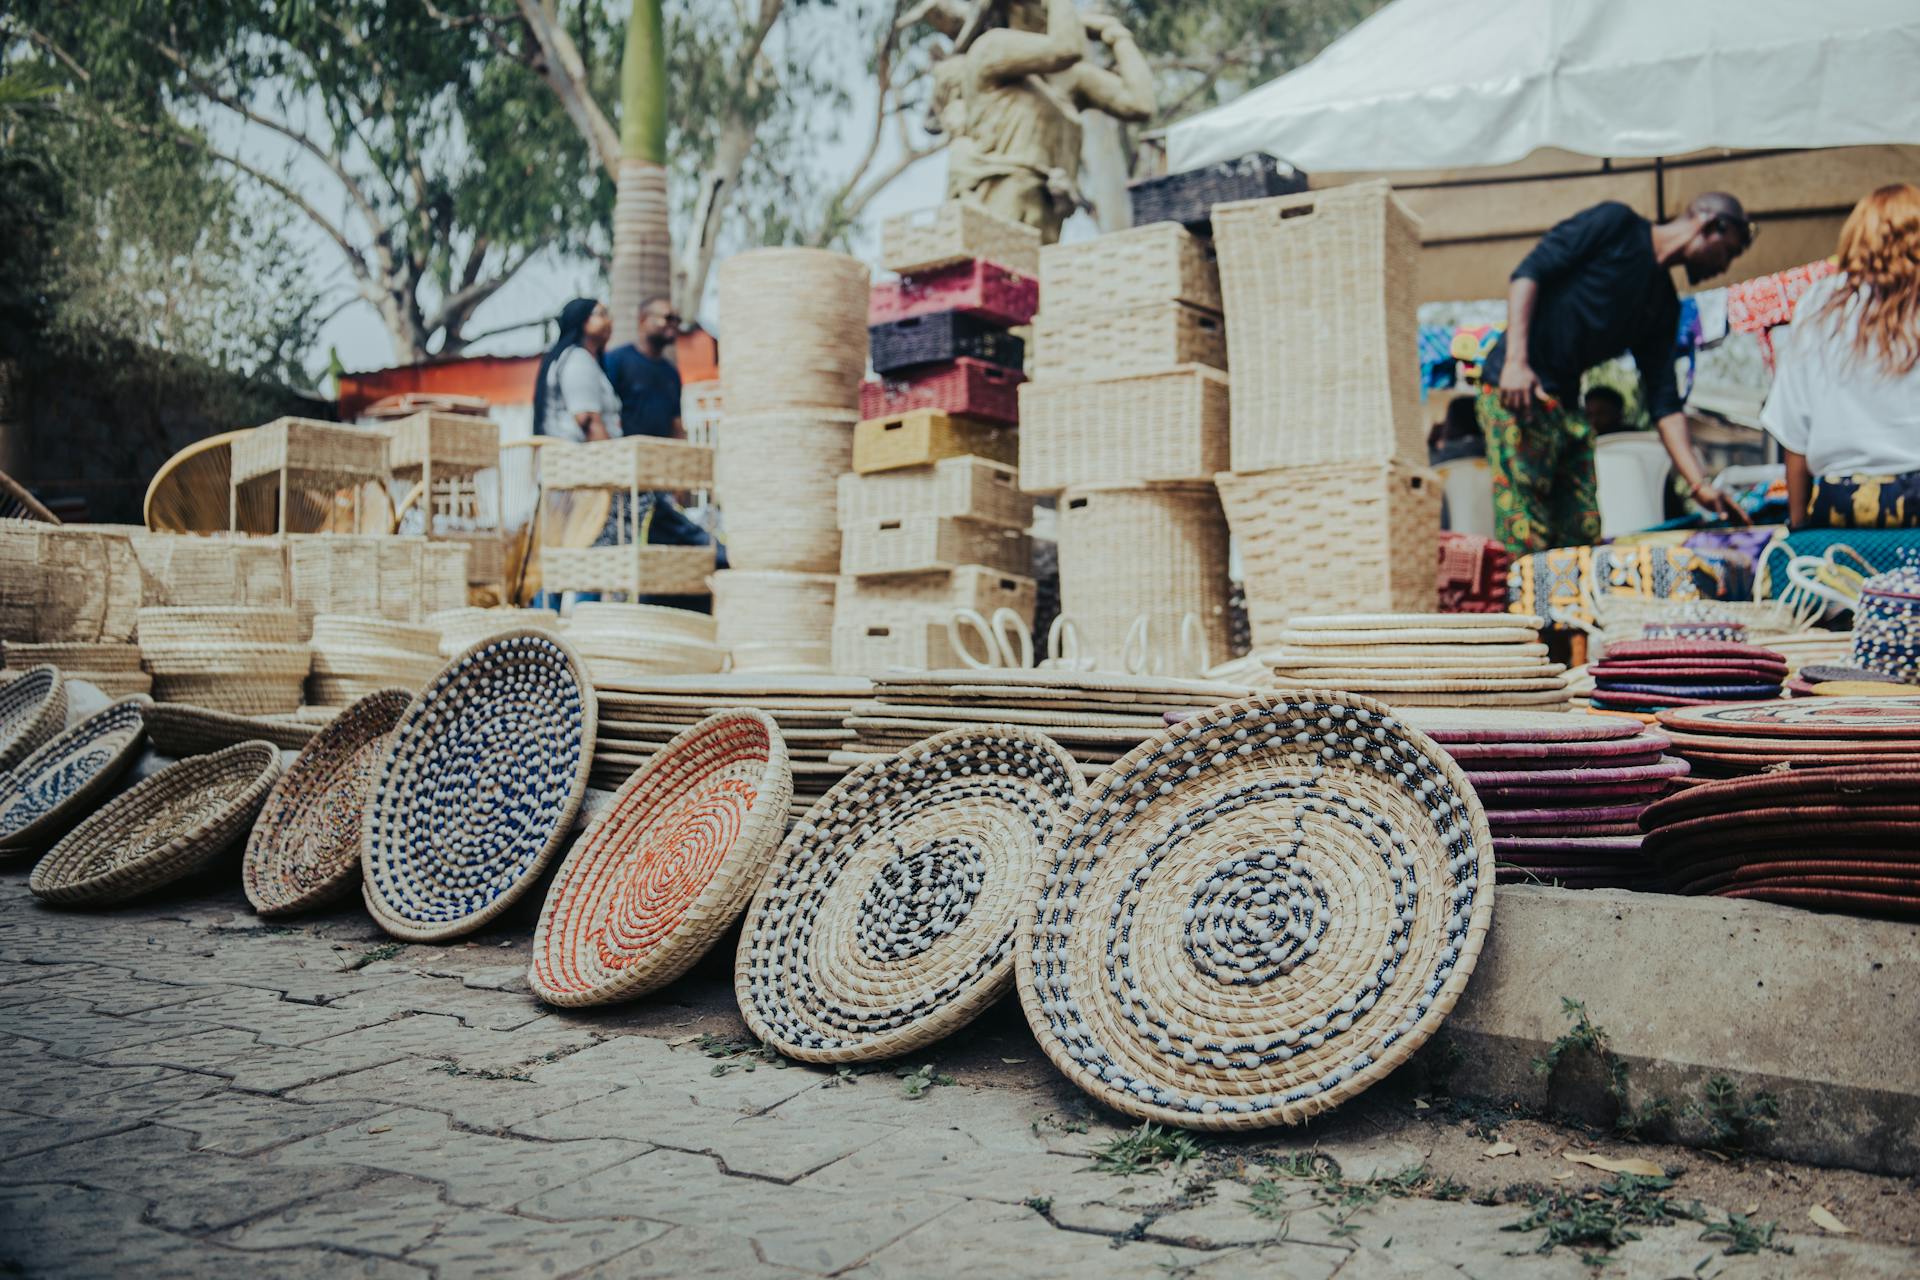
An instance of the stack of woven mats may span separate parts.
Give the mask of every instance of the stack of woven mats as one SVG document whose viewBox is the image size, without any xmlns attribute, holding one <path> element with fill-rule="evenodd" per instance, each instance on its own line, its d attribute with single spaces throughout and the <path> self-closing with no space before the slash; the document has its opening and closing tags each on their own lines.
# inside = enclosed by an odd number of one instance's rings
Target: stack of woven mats
<svg viewBox="0 0 1920 1280">
<path fill-rule="evenodd" d="M 1669 892 L 1757 899 L 1790 905 L 1920 921 L 1920 759 L 1905 764 L 1819 768 L 1710 782 L 1651 805 L 1643 816 L 1646 858 Z"/>
<path fill-rule="evenodd" d="M 1605 657 L 1588 668 L 1595 685 L 1591 700 L 1597 709 L 1649 716 L 1660 709 L 1736 701 L 1768 701 L 1780 698 L 1788 669 L 1785 659 L 1775 651 L 1756 646 L 1723 641 L 1676 639 L 1631 641 L 1609 645 Z"/>
<path fill-rule="evenodd" d="M 1910 765 L 1920 766 L 1920 702 L 1895 699 L 1811 697 L 1764 703 L 1735 703 L 1664 711 L 1657 717 L 1662 731 L 1674 741 L 1674 752 L 1691 762 L 1695 778 L 1726 778 L 1758 773 L 1842 767 L 1869 773 Z"/>
<path fill-rule="evenodd" d="M 1920 684 L 1904 682 L 1901 678 L 1865 668 L 1842 664 L 1811 664 L 1796 671 L 1783 686 L 1788 697 L 1824 696 L 1829 697 L 1920 697 Z"/>
<path fill-rule="evenodd" d="M 1569 702 L 1564 666 L 1552 662 L 1538 632 L 1546 624 L 1541 617 L 1509 614 L 1353 614 L 1295 617 L 1280 634 L 1282 649 L 1273 659 L 1273 686 L 1283 689 L 1327 689 L 1371 696 L 1399 707 L 1436 706 L 1524 707 L 1539 710 L 1567 710 Z"/>
<path fill-rule="evenodd" d="M 1487 813 L 1500 882 L 1552 883 L 1568 887 L 1643 888 L 1649 880 L 1640 856 L 1640 814 L 1689 772 L 1687 762 L 1665 754 L 1670 738 L 1624 717 L 1568 715 L 1521 710 L 1417 709 L 1403 712 L 1404 720 L 1439 743 L 1465 772 Z"/>
</svg>

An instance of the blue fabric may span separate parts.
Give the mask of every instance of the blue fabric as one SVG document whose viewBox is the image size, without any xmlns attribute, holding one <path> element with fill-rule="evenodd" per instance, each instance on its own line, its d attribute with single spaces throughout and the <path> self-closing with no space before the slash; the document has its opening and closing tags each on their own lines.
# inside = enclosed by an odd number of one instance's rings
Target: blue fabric
<svg viewBox="0 0 1920 1280">
<path fill-rule="evenodd" d="M 676 368 L 669 361 L 653 358 L 630 344 L 605 354 L 603 367 L 621 402 L 623 435 L 674 437 L 674 425 L 681 415 L 681 380 Z"/>
</svg>

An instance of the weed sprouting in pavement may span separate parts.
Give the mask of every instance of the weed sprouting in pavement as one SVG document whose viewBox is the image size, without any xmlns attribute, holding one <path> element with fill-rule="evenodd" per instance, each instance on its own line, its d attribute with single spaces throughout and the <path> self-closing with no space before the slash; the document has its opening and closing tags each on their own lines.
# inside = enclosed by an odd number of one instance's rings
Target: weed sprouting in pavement
<svg viewBox="0 0 1920 1280">
<path fill-rule="evenodd" d="M 1165 1165 L 1180 1166 L 1201 1156 L 1204 1150 L 1197 1141 L 1184 1132 L 1163 1129 L 1148 1121 L 1132 1132 L 1113 1139 L 1094 1153 L 1094 1169 L 1119 1176 L 1137 1174 Z"/>
</svg>

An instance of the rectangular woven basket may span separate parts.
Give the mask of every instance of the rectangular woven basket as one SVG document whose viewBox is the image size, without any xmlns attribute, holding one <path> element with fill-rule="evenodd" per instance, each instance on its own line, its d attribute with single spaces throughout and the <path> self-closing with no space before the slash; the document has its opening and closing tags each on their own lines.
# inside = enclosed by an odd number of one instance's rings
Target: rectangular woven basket
<svg viewBox="0 0 1920 1280">
<path fill-rule="evenodd" d="M 142 604 L 153 606 L 287 605 L 290 601 L 285 548 L 278 539 L 245 535 L 194 535 L 139 530 L 128 533 L 142 575 Z"/>
<path fill-rule="evenodd" d="M 1196 616 L 1205 636 L 1204 668 L 1230 656 L 1226 609 L 1229 594 L 1227 526 L 1212 484 L 1192 484 L 1159 488 L 1101 488 L 1068 490 L 1059 503 L 1058 536 L 1061 612 L 1077 625 L 1082 642 L 1107 670 L 1119 670 L 1125 640 L 1136 619 L 1146 617 L 1150 645 L 1170 658 L 1178 645 L 1183 616 Z M 1163 674 L 1190 676 L 1195 670 L 1167 670 Z"/>
<path fill-rule="evenodd" d="M 974 205 L 958 201 L 949 201 L 937 206 L 891 217 L 881 225 L 881 261 L 884 268 L 907 276 L 972 259 L 983 259 L 1032 278 L 1038 275 L 1039 229 L 1004 219 Z"/>
<path fill-rule="evenodd" d="M 1091 382 L 1045 380 L 1021 386 L 1020 483 L 1030 493 L 1056 493 L 1069 487 L 1211 480 L 1229 461 L 1229 395 L 1227 375 L 1203 365 L 1186 365 L 1162 372 Z"/>
<path fill-rule="evenodd" d="M 887 375 L 921 366 L 948 363 L 964 357 L 1020 372 L 1024 363 L 1024 342 L 996 323 L 954 311 L 944 311 L 870 326 L 870 362 L 877 373 Z"/>
<path fill-rule="evenodd" d="M 708 593 L 707 581 L 715 569 L 715 550 L 711 545 L 689 547 L 637 544 L 604 547 L 574 548 L 543 547 L 541 551 L 542 588 L 552 591 L 622 591 L 634 594 L 699 595 Z"/>
<path fill-rule="evenodd" d="M 913 409 L 860 421 L 854 428 L 852 470 L 861 474 L 930 464 L 946 458 L 970 454 L 1013 465 L 1018 455 L 1017 433 L 998 423 L 932 409 Z"/>
<path fill-rule="evenodd" d="M 233 484 L 286 471 L 290 483 L 305 488 L 344 488 L 363 481 L 385 479 L 388 475 L 388 439 L 381 430 L 285 416 L 236 437 L 230 447 L 230 479 Z"/>
<path fill-rule="evenodd" d="M 971 259 L 872 286 L 869 300 L 869 324 L 889 323 L 914 317 L 948 311 L 1011 327 L 1029 324 L 1038 307 L 1039 285 L 1032 274 L 1022 274 L 983 259 Z"/>
<path fill-rule="evenodd" d="M 965 665 L 952 646 L 945 619 L 936 621 L 926 615 L 864 616 L 844 620 L 838 612 L 832 635 L 833 670 L 838 674 L 854 675 L 877 674 L 890 670 L 951 670 Z"/>
<path fill-rule="evenodd" d="M 1235 358 L 1232 374 L 1232 462 L 1234 471 L 1352 462 L 1425 461 L 1425 429 L 1420 410 L 1416 307 L 1420 238 L 1419 224 L 1383 183 L 1368 183 L 1304 194 L 1218 206 L 1214 215 L 1221 284 Z"/>
<path fill-rule="evenodd" d="M 1036 380 L 1097 380 L 1164 371 L 1190 363 L 1225 370 L 1228 366 L 1228 339 L 1221 316 L 1180 302 L 1167 301 L 1105 312 L 1055 318 L 1050 311 L 1034 320 L 1031 364 Z"/>
<path fill-rule="evenodd" d="M 32 520 L 0 519 L 0 637 L 18 643 L 126 642 L 132 638 L 143 594 L 140 567 L 126 533 L 79 529 Z"/>
<path fill-rule="evenodd" d="M 860 387 L 861 418 L 878 418 L 915 409 L 932 409 L 1010 424 L 1018 421 L 1018 387 L 1025 379 L 1024 372 L 965 357 L 943 364 L 920 367 L 880 381 L 866 380 Z"/>
<path fill-rule="evenodd" d="M 838 515 L 841 529 L 862 526 L 880 519 L 909 515 L 928 515 L 965 518 L 1024 531 L 1032 522 L 1033 500 L 1021 490 L 1015 467 L 971 455 L 945 459 L 929 466 L 841 476 L 838 483 Z"/>
<path fill-rule="evenodd" d="M 386 423 L 389 440 L 389 464 L 395 478 L 416 479 L 430 460 L 434 476 L 469 476 L 480 471 L 499 467 L 500 427 L 492 418 L 478 416 L 425 411 Z"/>
<path fill-rule="evenodd" d="M 1037 582 L 1024 574 L 1004 572 L 980 565 L 961 565 L 950 571 L 883 577 L 841 576 L 838 585 L 837 606 L 855 617 L 863 613 L 897 614 L 906 609 L 922 609 L 942 616 L 958 609 L 969 609 L 989 618 L 1000 609 L 1011 609 L 1031 626 L 1036 612 Z"/>
<path fill-rule="evenodd" d="M 1049 316 L 1057 319 L 1177 300 L 1218 314 L 1221 308 L 1218 274 L 1211 247 L 1174 222 L 1158 222 L 1070 244 L 1048 245 L 1040 253 L 1041 289 Z"/>
<path fill-rule="evenodd" d="M 1164 221 L 1178 223 L 1204 234 L 1216 204 L 1263 198 L 1306 191 L 1308 175 L 1269 154 L 1257 153 L 1197 169 L 1141 180 L 1128 185 L 1134 226 Z"/>
<path fill-rule="evenodd" d="M 417 622 L 436 612 L 466 605 L 469 549 L 465 544 L 409 537 L 316 534 L 285 536 L 289 591 L 300 620 L 300 636 L 308 636 L 315 612 L 387 618 L 394 621 Z"/>
<path fill-rule="evenodd" d="M 924 574 L 976 564 L 1011 573 L 1029 573 L 1032 562 L 1031 542 L 1026 533 L 969 520 L 933 516 L 903 516 L 875 520 L 842 529 L 842 575 Z"/>
<path fill-rule="evenodd" d="M 578 443 L 559 441 L 548 442 L 539 452 L 540 481 L 545 489 L 687 490 L 711 487 L 713 480 L 713 447 L 660 437 L 634 436 L 602 441 Z"/>
<path fill-rule="evenodd" d="M 1221 474 L 1216 480 L 1241 564 L 1255 644 L 1271 643 L 1271 628 L 1261 624 L 1313 613 L 1374 612 L 1433 612 L 1438 606 L 1437 556 L 1442 484 L 1436 472 L 1399 463 L 1362 463 L 1280 468 L 1254 473 Z"/>
</svg>

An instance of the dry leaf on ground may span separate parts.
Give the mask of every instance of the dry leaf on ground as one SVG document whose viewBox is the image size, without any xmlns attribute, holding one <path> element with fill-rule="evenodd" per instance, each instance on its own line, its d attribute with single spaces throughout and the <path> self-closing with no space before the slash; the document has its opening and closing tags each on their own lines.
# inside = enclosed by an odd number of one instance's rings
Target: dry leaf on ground
<svg viewBox="0 0 1920 1280">
<path fill-rule="evenodd" d="M 1662 1167 L 1647 1160 L 1634 1158 L 1618 1159 L 1604 1157 L 1595 1153 L 1565 1152 L 1562 1158 L 1568 1161 L 1608 1172 L 1630 1174 L 1646 1177 L 1661 1177 L 1666 1174 Z"/>
<path fill-rule="evenodd" d="M 1515 1144 L 1503 1141 L 1494 1143 L 1482 1152 L 1483 1157 L 1492 1158 L 1503 1156 L 1518 1155 L 1519 1149 Z"/>
<path fill-rule="evenodd" d="M 1824 1231 L 1833 1234 L 1849 1234 L 1853 1231 L 1822 1205 L 1815 1205 L 1808 1209 L 1808 1217 Z"/>
</svg>

